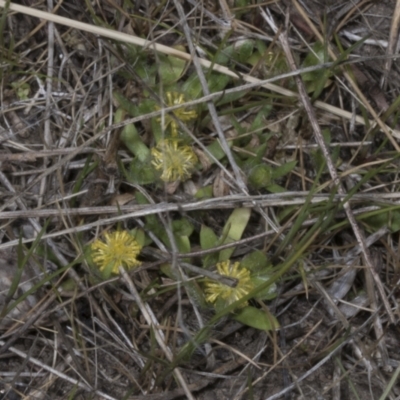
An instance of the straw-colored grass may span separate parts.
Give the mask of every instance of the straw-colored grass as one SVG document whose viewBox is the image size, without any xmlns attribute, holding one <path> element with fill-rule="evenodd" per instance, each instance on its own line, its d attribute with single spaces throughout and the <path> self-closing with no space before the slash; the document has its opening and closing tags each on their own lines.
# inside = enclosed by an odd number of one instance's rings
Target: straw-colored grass
<svg viewBox="0 0 400 400">
<path fill-rule="evenodd" d="M 234 399 L 255 398 L 394 399 L 399 396 L 398 311 L 398 234 L 400 227 L 398 191 L 400 82 L 396 61 L 396 42 L 400 18 L 400 2 L 344 2 L 338 7 L 313 1 L 263 2 L 247 0 L 208 2 L 63 1 L 16 4 L 0 0 L 0 63 L 1 93 L 0 157 L 0 390 L 11 398 L 48 399 Z"/>
</svg>

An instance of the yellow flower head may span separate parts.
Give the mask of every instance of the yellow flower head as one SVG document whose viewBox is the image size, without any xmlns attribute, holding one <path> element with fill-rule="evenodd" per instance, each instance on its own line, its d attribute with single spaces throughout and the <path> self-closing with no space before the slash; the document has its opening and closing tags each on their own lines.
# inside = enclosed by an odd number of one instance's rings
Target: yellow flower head
<svg viewBox="0 0 400 400">
<path fill-rule="evenodd" d="M 126 231 L 117 231 L 112 233 L 105 233 L 105 242 L 98 239 L 92 243 L 91 247 L 93 260 L 97 265 L 101 271 L 110 271 L 115 274 L 119 274 L 119 266 L 129 269 L 140 265 L 140 263 L 137 259 L 141 249 L 141 247 L 133 237 Z"/>
<path fill-rule="evenodd" d="M 192 110 L 186 110 L 184 107 L 173 110 L 172 112 L 176 118 L 182 121 L 189 121 L 197 117 L 196 111 Z M 183 94 L 176 92 L 166 92 L 166 105 L 169 107 L 185 103 L 185 99 Z M 171 137 L 178 137 L 178 123 L 174 118 L 167 114 L 165 115 L 164 128 L 170 126 L 171 130 Z M 156 120 L 161 121 L 161 117 Z M 155 108 L 160 109 L 160 106 Z"/>
<path fill-rule="evenodd" d="M 217 301 L 226 307 L 248 294 L 254 287 L 253 283 L 251 281 L 250 271 L 245 268 L 241 268 L 239 261 L 232 264 L 229 260 L 221 262 L 216 265 L 218 274 L 236 279 L 237 283 L 235 287 L 232 287 L 210 279 L 206 279 L 205 287 L 206 299 L 208 303 L 216 303 Z M 243 306 L 247 305 L 247 301 L 241 305 Z"/>
<path fill-rule="evenodd" d="M 157 171 L 162 171 L 161 179 L 166 182 L 173 182 L 179 180 L 184 181 L 190 178 L 198 158 L 190 146 L 180 144 L 178 140 L 174 139 L 164 139 L 157 146 L 151 149 L 152 160 L 152 164 Z"/>
</svg>

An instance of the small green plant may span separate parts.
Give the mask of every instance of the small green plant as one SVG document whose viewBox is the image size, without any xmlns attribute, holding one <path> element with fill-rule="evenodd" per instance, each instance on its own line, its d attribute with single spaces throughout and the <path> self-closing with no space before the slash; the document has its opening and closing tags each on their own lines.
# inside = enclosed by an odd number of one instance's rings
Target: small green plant
<svg viewBox="0 0 400 400">
<path fill-rule="evenodd" d="M 22 83 L 18 82 L 12 82 L 11 85 L 12 87 L 15 91 L 17 96 L 20 101 L 24 101 L 29 99 L 29 94 L 30 96 L 31 89 L 30 85 L 26 82 Z"/>
<path fill-rule="evenodd" d="M 94 263 L 106 277 L 112 274 L 119 274 L 119 267 L 121 266 L 127 269 L 131 269 L 140 265 L 140 261 L 136 260 L 141 250 L 141 246 L 129 232 L 125 231 L 117 231 L 110 233 L 104 233 L 104 241 L 98 239 L 93 242 L 90 247 L 92 253 L 91 257 Z"/>
<path fill-rule="evenodd" d="M 182 139 L 183 135 L 179 132 L 176 118 L 186 122 L 196 118 L 197 114 L 194 110 L 188 110 L 184 107 L 173 111 L 173 117 L 169 114 L 165 115 L 165 118 L 153 118 L 152 122 L 155 145 L 149 149 L 143 142 L 135 126 L 131 123 L 122 130 L 121 139 L 126 146 L 135 156 L 130 167 L 130 173 L 127 174 L 128 179 L 134 183 L 143 184 L 155 183 L 158 179 L 165 182 L 185 181 L 190 178 L 198 163 L 197 157 L 191 146 Z M 185 102 L 184 95 L 177 92 L 166 92 L 166 102 L 167 106 L 182 104 Z M 153 109 L 161 109 L 158 105 L 152 104 Z M 149 102 L 143 102 L 144 105 L 149 106 Z M 116 122 L 120 122 L 121 117 L 119 117 Z M 122 108 L 119 112 L 123 115 Z M 160 126 L 163 121 L 164 125 Z"/>
<path fill-rule="evenodd" d="M 171 138 L 162 141 L 156 146 L 151 149 L 152 160 L 152 164 L 156 171 L 161 172 L 161 180 L 166 181 L 164 182 L 184 181 L 190 178 L 198 160 L 196 155 L 191 147 L 180 143 L 179 139 Z"/>
<path fill-rule="evenodd" d="M 209 250 L 217 246 L 232 244 L 229 248 L 204 256 L 202 262 L 203 269 L 219 274 L 213 279 L 205 272 L 206 278 L 200 280 L 199 284 L 190 281 L 186 283 L 187 289 L 201 307 L 212 307 L 218 313 L 235 303 L 231 317 L 249 326 L 264 330 L 276 329 L 279 325 L 276 319 L 255 306 L 255 302 L 260 301 L 271 300 L 276 296 L 277 288 L 276 284 L 272 283 L 265 288 L 265 284 L 273 273 L 273 269 L 266 256 L 260 251 L 254 251 L 239 260 L 234 260 L 233 255 L 235 248 L 234 243 L 241 239 L 250 217 L 250 209 L 240 208 L 233 211 L 227 221 L 219 238 L 210 227 L 203 225 L 200 231 L 200 245 L 203 250 Z M 171 231 L 177 247 L 181 253 L 189 253 L 191 249 L 191 237 L 194 231 L 193 227 L 187 219 L 182 219 L 172 221 Z M 172 247 L 165 232 L 155 220 L 155 216 L 147 216 L 146 221 L 146 228 L 158 236 L 167 246 Z M 180 279 L 170 264 L 164 264 L 161 270 L 172 279 L 176 280 Z M 226 283 L 224 278 L 228 278 L 233 284 Z"/>
<path fill-rule="evenodd" d="M 223 309 L 236 301 L 249 294 L 254 287 L 254 285 L 251 279 L 250 271 L 241 267 L 239 262 L 233 263 L 229 260 L 215 264 L 217 271 L 220 275 L 235 279 L 236 281 L 235 286 L 230 286 L 221 282 L 208 279 L 207 278 L 204 284 L 206 297 L 207 302 L 212 303 L 218 311 L 219 310 Z M 241 305 L 244 306 L 249 303 L 245 302 Z"/>
</svg>

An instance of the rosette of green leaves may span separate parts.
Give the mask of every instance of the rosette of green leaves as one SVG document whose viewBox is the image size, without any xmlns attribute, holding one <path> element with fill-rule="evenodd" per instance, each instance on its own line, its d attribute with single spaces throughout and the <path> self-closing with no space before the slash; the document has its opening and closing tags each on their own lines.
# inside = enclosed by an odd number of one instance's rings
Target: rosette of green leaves
<svg viewBox="0 0 400 400">
<path fill-rule="evenodd" d="M 244 301 L 248 299 L 252 299 L 261 301 L 274 299 L 277 293 L 277 287 L 275 283 L 268 285 L 266 284 L 273 272 L 272 267 L 267 258 L 261 251 L 254 251 L 243 258 L 240 263 L 240 268 L 245 268 L 251 272 L 251 281 L 254 288 L 248 295 Z M 234 210 L 228 219 L 222 231 L 222 235 L 219 238 L 212 229 L 203 225 L 200 232 L 200 242 L 202 250 L 209 250 L 215 247 L 228 244 L 233 243 L 241 239 L 250 217 L 251 210 L 247 208 L 239 208 Z M 279 325 L 278 321 L 269 313 L 262 309 L 259 309 L 251 305 L 240 307 L 238 303 L 238 308 L 230 315 L 235 319 L 242 323 L 255 328 L 263 330 L 267 330 L 276 329 Z M 227 260 L 231 258 L 236 248 L 234 246 L 204 257 L 203 262 L 204 268 L 209 268 L 219 262 Z"/>
</svg>

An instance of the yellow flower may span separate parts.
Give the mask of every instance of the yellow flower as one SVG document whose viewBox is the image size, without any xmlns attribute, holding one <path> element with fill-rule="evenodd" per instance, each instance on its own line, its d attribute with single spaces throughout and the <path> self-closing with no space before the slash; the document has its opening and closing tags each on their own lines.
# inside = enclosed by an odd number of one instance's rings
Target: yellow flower
<svg viewBox="0 0 400 400">
<path fill-rule="evenodd" d="M 129 269 L 140 265 L 140 263 L 137 259 L 141 249 L 141 247 L 133 237 L 126 231 L 117 231 L 112 233 L 105 233 L 105 242 L 98 239 L 92 243 L 91 247 L 93 260 L 97 265 L 101 271 L 110 271 L 115 274 L 119 274 L 119 266 Z"/>
<path fill-rule="evenodd" d="M 240 263 L 236 261 L 233 265 L 229 260 L 221 262 L 216 265 L 217 271 L 220 275 L 226 276 L 237 280 L 236 286 L 232 287 L 210 279 L 206 279 L 205 286 L 206 300 L 210 303 L 215 303 L 217 302 L 226 307 L 248 294 L 254 287 L 253 283 L 251 281 L 250 271 L 245 268 L 240 268 Z M 243 302 L 242 306 L 247 305 L 247 302 Z"/>
<path fill-rule="evenodd" d="M 196 111 L 192 110 L 188 111 L 183 107 L 173 110 L 172 112 L 176 118 L 182 121 L 189 121 L 192 119 L 196 119 L 197 115 Z M 166 92 L 166 105 L 169 107 L 185 103 L 184 95 L 180 93 L 176 92 Z M 174 118 L 167 114 L 165 115 L 164 124 L 165 124 L 164 128 L 171 127 L 171 137 L 178 137 L 178 123 Z M 156 120 L 161 121 L 161 117 Z M 155 108 L 160 109 L 160 106 Z"/>
<path fill-rule="evenodd" d="M 183 181 L 189 179 L 195 167 L 197 161 L 197 157 L 190 146 L 184 145 L 180 145 L 178 140 L 174 139 L 166 139 L 162 141 L 155 147 L 151 149 L 152 160 L 152 164 L 157 171 L 162 171 L 161 179 L 166 182 L 173 182 L 178 180 Z"/>
</svg>

